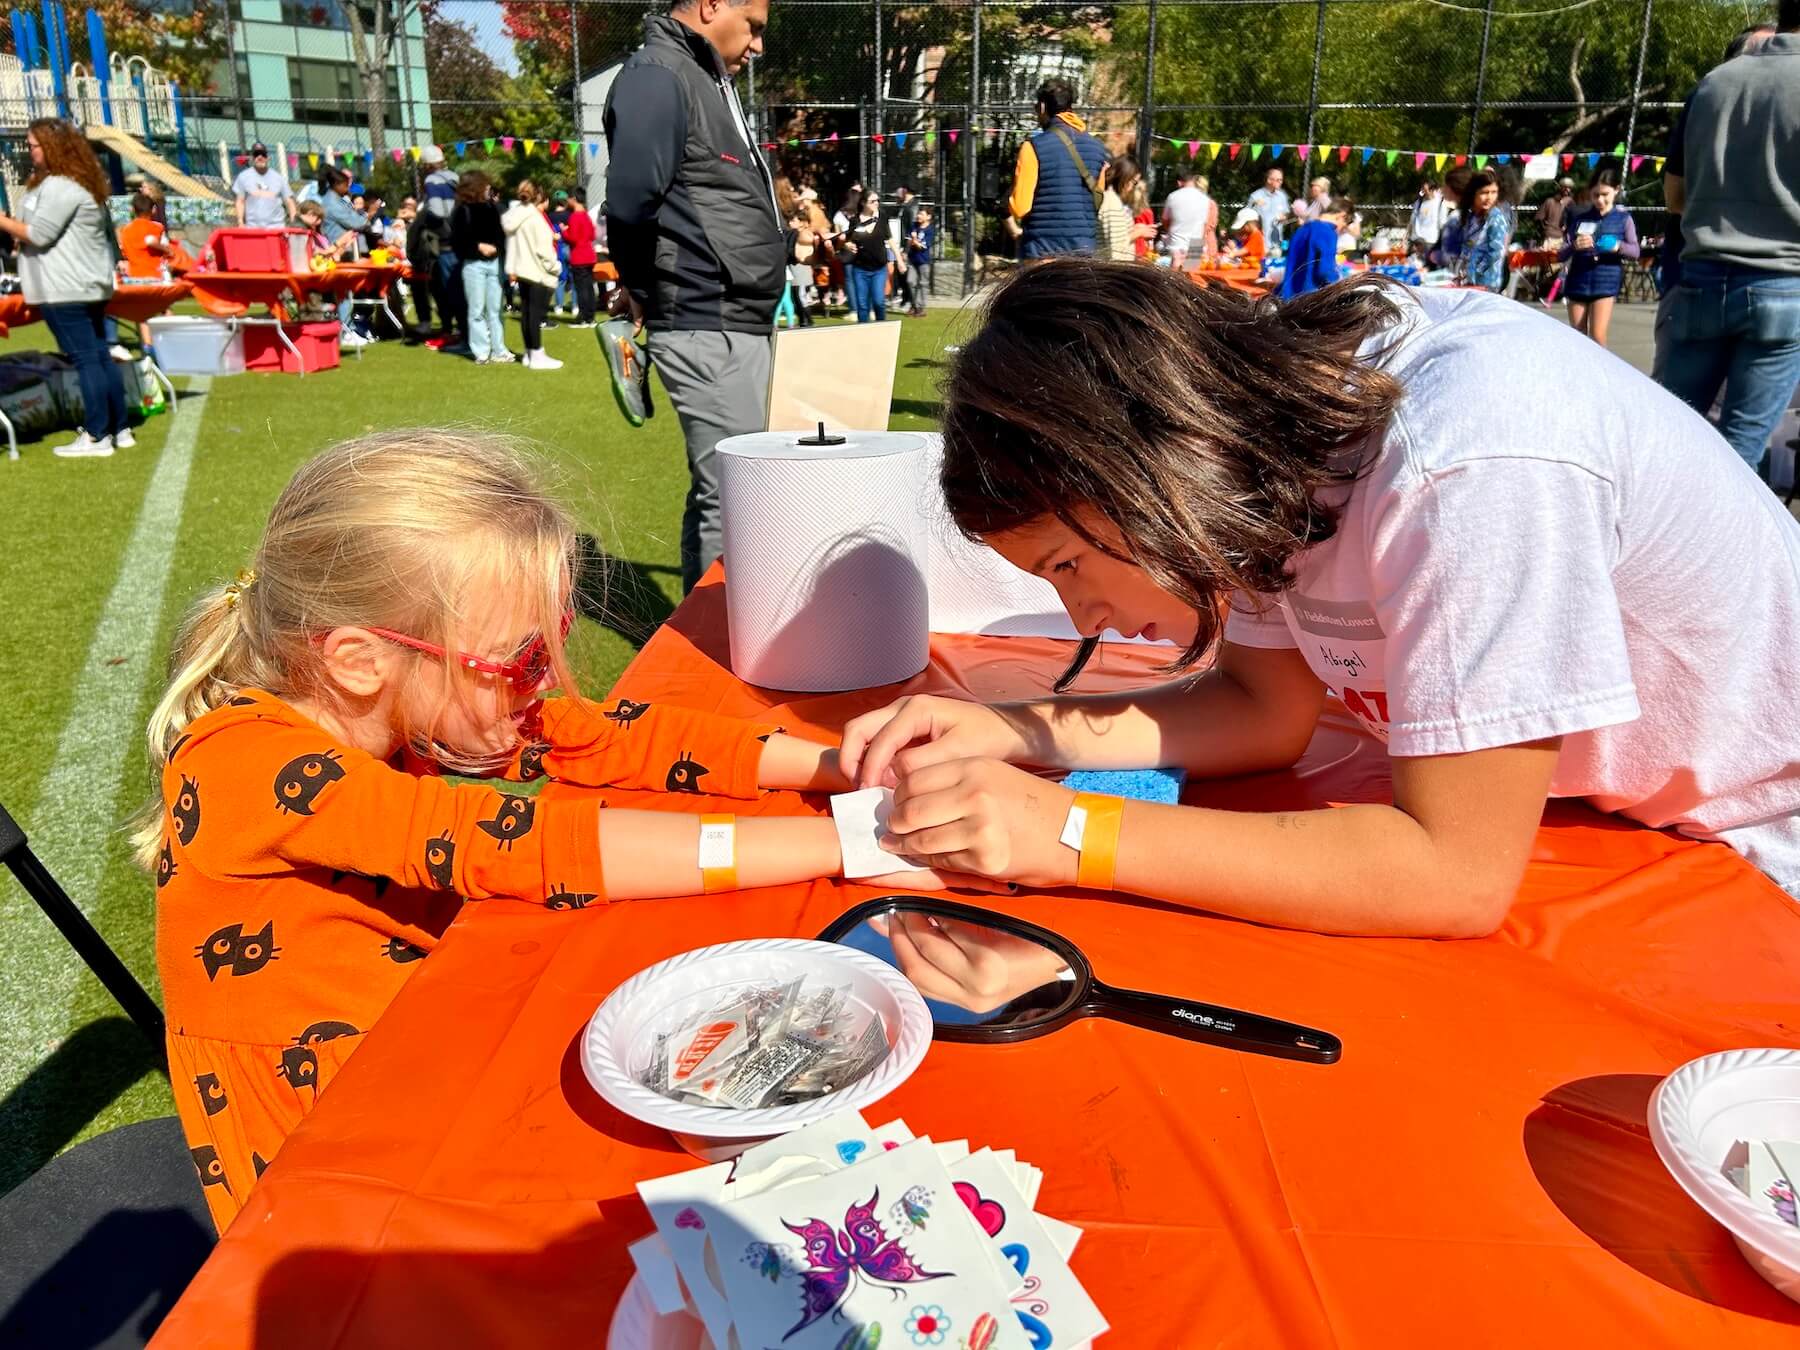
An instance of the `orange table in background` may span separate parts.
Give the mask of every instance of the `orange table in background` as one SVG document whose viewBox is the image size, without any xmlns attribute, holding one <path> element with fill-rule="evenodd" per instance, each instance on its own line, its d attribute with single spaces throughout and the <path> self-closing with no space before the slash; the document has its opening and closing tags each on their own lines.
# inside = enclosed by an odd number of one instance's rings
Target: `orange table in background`
<svg viewBox="0 0 1800 1350">
<path fill-rule="evenodd" d="M 1215 282 L 1256 295 L 1267 294 L 1273 284 L 1261 279 L 1261 266 L 1218 266 L 1214 267 L 1199 267 L 1188 269 L 1188 276 L 1197 283 L 1203 284 Z"/>
<path fill-rule="evenodd" d="M 122 284 L 117 287 L 107 307 L 107 313 L 112 317 L 140 324 L 165 312 L 190 294 L 192 289 L 186 281 L 174 281 L 169 283 L 152 285 Z M 6 336 L 11 329 L 42 321 L 42 315 L 38 309 L 26 303 L 23 296 L 16 294 L 0 296 L 0 337 Z"/>
<path fill-rule="evenodd" d="M 867 1113 L 940 1138 L 1011 1147 L 1047 1172 L 1039 1207 L 1086 1229 L 1072 1263 L 1111 1321 L 1117 1350 L 1253 1347 L 1624 1346 L 1745 1350 L 1800 1344 L 1800 1308 L 1766 1286 L 1656 1162 L 1643 1119 L 1653 1084 L 1684 1060 L 1729 1047 L 1794 1044 L 1800 909 L 1723 846 L 1684 842 L 1569 803 L 1548 811 L 1519 900 L 1499 936 L 1466 942 L 1353 939 L 1284 932 L 1147 902 L 1066 894 L 978 899 L 1068 934 L 1108 982 L 1205 999 L 1324 1027 L 1343 1037 L 1342 1062 L 1323 1068 L 1232 1053 L 1098 1020 L 1012 1047 L 936 1045 L 912 1080 Z M 871 890 L 823 882 L 740 894 L 554 912 L 509 900 L 470 905 L 278 1157 L 156 1338 L 158 1347 L 598 1347 L 631 1268 L 625 1245 L 651 1230 L 633 1183 L 694 1164 L 664 1133 L 621 1118 L 590 1090 L 577 1059 L 584 1024 L 609 990 L 648 963 L 726 939 L 813 934 Z M 723 591 L 716 571 L 642 651 L 619 685 L 631 697 L 775 718 L 795 731 L 825 733 L 899 690 L 785 699 L 744 686 L 727 672 Z M 1296 770 L 1201 786 L 1190 800 L 1252 810 L 1383 798 L 1386 757 L 1337 708 Z M 1044 692 L 1069 648 L 1047 640 L 935 637 L 929 669 L 905 687 L 986 699 Z M 1083 688 L 1145 679 L 1156 653 L 1109 647 Z M 692 812 L 718 808 L 705 799 L 613 793 L 615 803 Z M 780 793 L 751 808 L 770 813 L 819 809 Z"/>
</svg>

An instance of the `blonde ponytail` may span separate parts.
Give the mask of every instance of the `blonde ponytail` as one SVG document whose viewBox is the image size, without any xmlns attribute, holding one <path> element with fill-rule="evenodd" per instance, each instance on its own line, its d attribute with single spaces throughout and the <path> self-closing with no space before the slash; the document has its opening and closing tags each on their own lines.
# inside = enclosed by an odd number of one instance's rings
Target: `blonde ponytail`
<svg viewBox="0 0 1800 1350">
<path fill-rule="evenodd" d="M 251 571 L 208 592 L 186 616 L 175 643 L 169 684 L 146 729 L 154 797 L 131 823 L 131 846 L 139 864 L 153 871 L 165 829 L 161 772 L 192 723 L 248 688 L 332 700 L 336 691 L 323 674 L 314 637 L 344 626 L 378 626 L 454 648 L 474 590 L 500 585 L 539 621 L 559 684 L 570 696 L 576 693 L 561 641 L 561 618 L 574 590 L 578 562 L 574 521 L 541 489 L 526 453 L 498 436 L 436 429 L 381 432 L 329 448 L 301 467 L 274 505 Z M 492 765 L 458 760 L 433 741 L 433 727 L 405 728 L 414 747 L 460 772 L 480 772 Z M 439 662 L 447 699 L 467 694 L 455 663 Z"/>
</svg>

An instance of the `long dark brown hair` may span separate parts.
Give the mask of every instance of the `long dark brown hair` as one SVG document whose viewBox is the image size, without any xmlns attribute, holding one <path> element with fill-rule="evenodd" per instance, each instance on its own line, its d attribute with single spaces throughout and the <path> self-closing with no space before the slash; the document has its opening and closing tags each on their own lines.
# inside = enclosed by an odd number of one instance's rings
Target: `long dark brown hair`
<svg viewBox="0 0 1800 1350">
<path fill-rule="evenodd" d="M 486 174 L 478 170 L 471 170 L 460 175 L 456 194 L 459 201 L 466 204 L 478 204 L 486 202 L 491 188 L 491 181 Z"/>
<path fill-rule="evenodd" d="M 66 120 L 45 118 L 32 121 L 28 129 L 43 150 L 45 164 L 41 170 L 34 168 L 26 183 L 27 188 L 35 188 L 50 176 L 68 177 L 87 191 L 101 207 L 105 207 L 108 196 L 108 180 L 83 132 Z"/>
<path fill-rule="evenodd" d="M 1402 393 L 1398 381 L 1355 356 L 1361 343 L 1400 318 L 1384 279 L 1365 278 L 1330 286 L 1283 304 L 1134 264 L 1062 257 L 1023 268 L 995 290 L 980 332 L 962 348 L 946 381 L 942 485 L 951 514 L 963 532 L 980 539 L 1054 516 L 1096 549 L 1142 567 L 1157 584 L 1192 607 L 1200 621 L 1195 639 L 1172 668 L 1199 664 L 1220 635 L 1219 599 L 1234 590 L 1273 595 L 1292 585 L 1288 567 L 1296 553 L 1333 536 L 1337 511 L 1318 494 L 1359 476 L 1362 457 L 1347 452 L 1384 425 Z M 1124 540 L 1123 551 L 1094 537 L 1092 517 L 1112 523 Z"/>
</svg>

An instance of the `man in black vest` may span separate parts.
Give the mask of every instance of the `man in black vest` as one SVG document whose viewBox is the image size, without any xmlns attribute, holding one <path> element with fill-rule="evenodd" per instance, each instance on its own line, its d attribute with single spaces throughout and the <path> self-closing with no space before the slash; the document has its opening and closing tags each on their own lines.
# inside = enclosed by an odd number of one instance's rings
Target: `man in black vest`
<svg viewBox="0 0 1800 1350">
<path fill-rule="evenodd" d="M 761 49 L 770 0 L 677 0 L 669 14 L 646 17 L 644 45 L 624 64 L 608 96 L 603 125 L 609 148 L 606 210 L 609 250 L 684 431 L 691 478 L 681 534 L 683 584 L 690 590 L 722 550 L 716 447 L 724 437 L 765 429 L 774 313 L 786 283 L 786 244 L 769 171 L 755 143 L 731 81 Z"/>
<path fill-rule="evenodd" d="M 1098 243 L 1097 220 L 1102 189 L 1099 177 L 1109 158 L 1104 145 L 1085 131 L 1085 122 L 1072 111 L 1073 89 L 1064 79 L 1049 79 L 1040 87 L 1035 107 L 1042 130 L 1020 145 L 1009 207 L 1021 230 L 1021 258 L 1030 259 L 1061 254 L 1094 254 Z"/>
</svg>

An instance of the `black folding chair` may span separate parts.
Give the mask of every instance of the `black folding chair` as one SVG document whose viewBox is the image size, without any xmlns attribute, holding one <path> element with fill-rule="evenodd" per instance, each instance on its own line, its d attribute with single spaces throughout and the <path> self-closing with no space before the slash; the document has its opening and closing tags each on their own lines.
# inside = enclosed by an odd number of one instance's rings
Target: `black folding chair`
<svg viewBox="0 0 1800 1350">
<path fill-rule="evenodd" d="M 0 804 L 0 863 L 4 863 L 112 996 L 149 1039 L 159 1063 L 166 1065 L 165 1020 L 160 1008 L 31 849 L 24 831 Z"/>
</svg>

